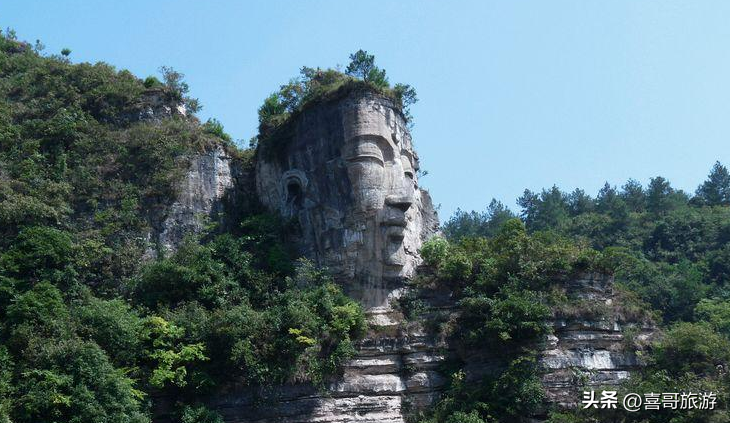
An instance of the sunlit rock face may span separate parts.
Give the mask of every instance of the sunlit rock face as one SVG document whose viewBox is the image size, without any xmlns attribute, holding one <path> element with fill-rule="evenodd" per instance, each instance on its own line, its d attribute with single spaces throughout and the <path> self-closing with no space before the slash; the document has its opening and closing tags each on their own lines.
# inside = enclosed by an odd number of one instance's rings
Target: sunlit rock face
<svg viewBox="0 0 730 423">
<path fill-rule="evenodd" d="M 208 152 L 196 156 L 191 159 L 188 171 L 184 178 L 179 185 L 177 199 L 170 207 L 161 226 L 158 242 L 163 252 L 168 253 L 175 251 L 182 242 L 185 236 L 202 232 L 207 219 L 215 213 L 222 210 L 222 201 L 225 195 L 234 188 L 234 175 L 237 170 L 232 162 L 230 157 L 223 148 L 218 147 Z"/>
<path fill-rule="evenodd" d="M 411 277 L 420 261 L 418 251 L 423 241 L 436 230 L 437 218 L 428 193 L 419 188 L 417 179 L 418 161 L 404 118 L 389 99 L 378 95 L 360 92 L 351 94 L 342 99 L 310 107 L 296 118 L 286 136 L 271 142 L 262 142 L 257 158 L 256 183 L 259 197 L 264 205 L 285 217 L 296 219 L 301 229 L 301 245 L 305 256 L 330 269 L 349 295 L 359 300 L 371 312 L 387 309 L 389 299 L 398 293 L 404 279 Z"/>
<path fill-rule="evenodd" d="M 419 188 L 417 179 L 418 159 L 402 115 L 387 98 L 359 90 L 310 107 L 298 115 L 277 137 L 262 142 L 255 158 L 255 176 L 238 166 L 220 149 L 193 157 L 175 202 L 166 210 L 158 236 L 162 251 L 174 251 L 187 234 L 200 233 L 207 218 L 214 221 L 219 212 L 229 213 L 227 197 L 233 197 L 231 209 L 242 208 L 243 203 L 257 199 L 270 210 L 297 222 L 300 232 L 292 241 L 299 245 L 304 255 L 330 270 L 349 295 L 361 301 L 367 310 L 371 325 L 366 335 L 356 343 L 357 354 L 329 381 L 324 391 L 307 383 L 287 383 L 264 392 L 246 385 L 232 384 L 204 401 L 228 423 L 349 423 L 406 423 L 406 416 L 428 408 L 438 397 L 447 380 L 438 369 L 448 358 L 447 343 L 426 328 L 426 321 L 408 322 L 392 307 L 389 301 L 403 292 L 405 280 L 413 276 L 420 261 L 418 251 L 425 239 L 435 232 L 438 222 L 428 193 Z M 442 303 L 450 301 L 448 294 L 443 294 Z"/>
<path fill-rule="evenodd" d="M 188 158 L 188 169 L 183 178 L 178 182 L 176 199 L 170 205 L 149 211 L 152 229 L 148 234 L 148 246 L 144 256 L 145 260 L 173 253 L 181 246 L 187 236 L 202 234 L 206 226 L 213 222 L 225 229 L 230 225 L 226 204 L 234 200 L 238 209 L 244 204 L 243 198 L 251 195 L 250 183 L 245 183 L 246 179 L 251 179 L 250 171 L 244 171 L 236 160 L 221 146 L 216 146 L 204 152 L 200 152 Z"/>
<path fill-rule="evenodd" d="M 575 277 L 565 283 L 562 288 L 564 295 L 577 306 L 571 315 L 556 315 L 551 322 L 553 333 L 547 337 L 539 361 L 543 369 L 541 379 L 549 402 L 561 407 L 572 408 L 579 406 L 582 392 L 588 390 L 597 390 L 608 387 L 616 387 L 646 363 L 641 360 L 641 352 L 657 337 L 657 328 L 649 316 L 639 313 L 627 313 L 623 306 L 621 297 L 614 292 L 614 277 L 608 274 L 587 273 Z"/>
<path fill-rule="evenodd" d="M 448 382 L 442 366 L 449 361 L 462 362 L 468 382 L 478 383 L 504 369 L 504 359 L 499 348 L 470 351 L 458 347 L 434 331 L 434 323 L 452 320 L 460 311 L 449 286 L 422 287 L 414 291 L 427 311 L 411 322 L 390 307 L 390 300 L 403 291 L 404 281 L 413 275 L 420 261 L 418 251 L 423 241 L 437 229 L 437 219 L 428 194 L 419 188 L 417 177 L 418 160 L 403 118 L 388 99 L 374 94 L 356 92 L 309 107 L 298 116 L 274 138 L 262 142 L 256 157 L 255 179 L 248 167 L 242 169 L 220 148 L 193 158 L 177 199 L 164 216 L 158 241 L 163 249 L 173 250 L 187 233 L 198 233 L 203 226 L 198 219 L 202 215 L 212 219 L 224 209 L 225 198 L 233 195 L 232 209 L 245 209 L 243 202 L 259 200 L 271 210 L 296 221 L 301 231 L 296 241 L 305 255 L 330 269 L 348 293 L 362 302 L 368 310 L 371 324 L 367 334 L 356 344 L 357 354 L 341 368 L 342 373 L 330 380 L 325 391 L 306 383 L 288 383 L 265 392 L 251 386 L 234 384 L 204 400 L 229 423 L 382 423 L 404 423 L 419 412 L 430 409 Z M 538 345 L 542 381 L 549 403 L 565 407 L 576 407 L 581 390 L 619 384 L 641 365 L 634 347 L 626 340 L 625 331 L 631 328 L 635 342 L 647 343 L 655 329 L 650 323 L 626 314 L 613 290 L 613 277 L 600 274 L 584 274 L 563 282 L 558 287 L 574 306 L 564 315 L 557 314 L 550 321 L 554 332 Z M 538 414 L 535 422 L 547 417 Z"/>
</svg>

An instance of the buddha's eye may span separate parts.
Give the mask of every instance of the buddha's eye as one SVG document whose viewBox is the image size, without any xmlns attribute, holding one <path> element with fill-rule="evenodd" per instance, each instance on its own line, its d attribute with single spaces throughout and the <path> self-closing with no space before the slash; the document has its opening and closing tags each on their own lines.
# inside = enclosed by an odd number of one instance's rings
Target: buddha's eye
<svg viewBox="0 0 730 423">
<path fill-rule="evenodd" d="M 384 157 L 381 148 L 377 144 L 369 142 L 365 142 L 357 144 L 353 147 L 347 160 L 350 162 L 373 162 L 384 166 Z"/>
</svg>

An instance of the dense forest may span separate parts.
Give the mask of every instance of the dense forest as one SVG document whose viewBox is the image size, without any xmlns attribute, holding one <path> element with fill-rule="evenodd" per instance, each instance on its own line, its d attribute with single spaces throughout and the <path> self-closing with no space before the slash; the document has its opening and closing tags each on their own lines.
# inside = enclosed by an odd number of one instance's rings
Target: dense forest
<svg viewBox="0 0 730 423">
<path fill-rule="evenodd" d="M 297 261 L 284 239 L 286 224 L 254 207 L 241 211 L 242 219 L 224 233 L 213 231 L 188 240 L 175 254 L 144 262 L 144 253 L 157 247 L 146 241 L 157 211 L 172 202 L 190 155 L 222 144 L 243 166 L 250 165 L 252 150 L 238 150 L 216 120 L 200 123 L 193 114 L 201 106 L 186 95 L 188 87 L 177 72 L 163 67 L 163 82 L 152 76 L 143 80 L 105 64 L 70 64 L 68 49 L 57 55 L 43 55 L 43 45 L 20 42 L 10 30 L 0 38 L 0 422 L 149 422 L 158 398 L 173 398 L 176 422 L 220 422 L 220 417 L 196 401 L 231 380 L 263 387 L 296 379 L 318 384 L 354 351 L 352 342 L 365 329 L 361 307 L 345 296 L 326 274 L 304 261 Z M 185 105 L 189 113 L 150 120 L 139 119 L 146 93 L 160 93 L 167 102 Z"/>
<path fill-rule="evenodd" d="M 650 347 L 645 369 L 622 388 L 623 392 L 717 392 L 719 405 L 715 411 L 660 410 L 630 413 L 612 410 L 553 412 L 549 421 L 556 423 L 607 421 L 638 422 L 729 422 L 728 403 L 730 344 L 730 172 L 718 161 L 693 195 L 673 188 L 663 177 L 652 178 L 646 188 L 633 179 L 619 188 L 607 184 L 593 197 L 578 189 L 568 194 L 555 186 L 537 193 L 526 190 L 517 202 L 521 209 L 519 216 L 494 199 L 483 213 L 458 211 L 442 226 L 446 239 L 432 239 L 423 249 L 423 257 L 438 270 L 430 279 L 457 286 L 463 314 L 454 333 L 467 346 L 474 343 L 514 345 L 505 352 L 511 362 L 502 374 L 477 389 L 460 382 L 461 373 L 455 372 L 449 394 L 430 421 L 465 422 L 473 423 L 503 421 L 530 414 L 540 406 L 541 392 L 535 360 L 535 344 L 550 330 L 544 323 L 550 316 L 581 304 L 564 304 L 550 288 L 568 275 L 593 270 L 614 274 L 624 310 L 656 322 L 662 333 L 658 341 Z"/>
<path fill-rule="evenodd" d="M 105 64 L 70 63 L 71 50 L 46 55 L 41 43 L 24 43 L 8 30 L 0 38 L 0 422 L 150 422 L 161 400 L 173 398 L 171 420 L 183 423 L 220 423 L 220 416 L 200 399 L 233 381 L 261 388 L 294 380 L 322 385 L 354 351 L 354 344 L 367 328 L 362 310 L 320 269 L 297 256 L 286 241 L 290 225 L 252 205 L 241 211 L 234 225 L 224 230 L 212 224 L 208 232 L 188 239 L 175 254 L 166 254 L 147 238 L 161 210 L 172 202 L 190 156 L 221 144 L 243 167 L 250 166 L 257 142 L 273 142 L 278 128 L 308 105 L 346 86 L 363 84 L 393 98 L 404 110 L 417 99 L 413 88 L 401 83 L 391 87 L 384 72 L 365 51 L 354 53 L 346 70 L 302 68 L 301 76 L 282 86 L 259 109 L 260 132 L 248 149 L 237 148 L 216 119 L 201 123 L 194 115 L 200 106 L 177 71 L 161 68 L 162 78 L 140 78 Z M 554 410 L 549 417 L 553 423 L 593 421 L 728 422 L 728 361 L 730 357 L 730 181 L 727 169 L 718 162 L 693 196 L 675 189 L 662 177 L 653 178 L 646 188 L 631 180 L 619 189 L 607 184 L 594 198 L 579 190 L 567 194 L 556 187 L 537 193 L 526 191 L 518 201 L 520 216 L 494 200 L 486 212 L 457 212 L 443 227 L 444 237 L 433 238 L 422 249 L 428 283 L 443 284 L 454 291 L 462 312 L 449 335 L 470 348 L 503 349 L 508 364 L 504 371 L 476 386 L 466 385 L 460 368 L 450 369 L 451 380 L 443 400 L 430 412 L 417 417 L 425 422 L 472 423 L 511 422 L 534 411 L 542 402 L 535 346 L 550 330 L 545 321 L 557 311 L 573 307 L 551 289 L 556 279 L 580 271 L 615 273 L 625 312 L 649 318 L 662 328 L 662 337 L 651 347 L 646 368 L 623 389 L 650 393 L 685 389 L 720 392 L 718 410 L 596 415 Z M 171 114 L 159 119 L 140 119 L 149 93 L 186 107 L 187 114 Z"/>
</svg>

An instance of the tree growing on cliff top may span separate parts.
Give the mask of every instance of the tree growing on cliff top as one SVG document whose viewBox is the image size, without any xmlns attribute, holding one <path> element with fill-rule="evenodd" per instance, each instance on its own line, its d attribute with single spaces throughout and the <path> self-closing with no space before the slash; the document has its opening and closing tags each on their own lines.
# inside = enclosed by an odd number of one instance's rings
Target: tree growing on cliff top
<svg viewBox="0 0 730 423">
<path fill-rule="evenodd" d="M 368 52 L 361 49 L 349 56 L 351 61 L 345 71 L 346 74 L 363 80 L 371 83 L 380 88 L 387 88 L 389 85 L 385 70 L 378 68 L 375 64 L 375 56 L 367 53 Z"/>
<path fill-rule="evenodd" d="M 408 107 L 418 101 L 415 89 L 407 84 L 398 83 L 391 87 L 386 75 L 386 71 L 376 66 L 374 56 L 361 49 L 350 55 L 350 62 L 343 73 L 340 69 L 303 67 L 300 70 L 300 76 L 293 78 L 286 84 L 280 86 L 278 90 L 265 99 L 258 111 L 259 117 L 259 140 L 266 139 L 277 128 L 287 121 L 295 113 L 300 110 L 306 105 L 315 102 L 344 87 L 366 86 L 375 91 L 391 99 L 402 112 L 407 122 L 412 126 L 412 117 Z"/>
</svg>

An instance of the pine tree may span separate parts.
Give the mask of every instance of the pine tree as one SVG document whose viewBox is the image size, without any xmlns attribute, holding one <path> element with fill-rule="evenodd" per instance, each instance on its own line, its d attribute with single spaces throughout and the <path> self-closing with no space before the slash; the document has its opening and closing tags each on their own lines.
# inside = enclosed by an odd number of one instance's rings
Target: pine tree
<svg viewBox="0 0 730 423">
<path fill-rule="evenodd" d="M 375 59 L 374 55 L 370 55 L 362 49 L 350 55 L 351 61 L 344 72 L 348 75 L 356 77 L 382 88 L 389 86 L 385 70 L 380 68 L 375 65 Z"/>
<path fill-rule="evenodd" d="M 704 204 L 711 205 L 730 205 L 730 174 L 727 168 L 717 161 L 714 165 L 706 181 L 698 187 L 696 194 Z"/>
<path fill-rule="evenodd" d="M 637 181 L 633 179 L 629 179 L 623 187 L 622 186 L 621 196 L 631 211 L 636 212 L 644 212 L 646 205 L 646 199 L 642 185 Z"/>
<path fill-rule="evenodd" d="M 571 216 L 577 216 L 584 213 L 588 213 L 592 211 L 595 207 L 595 203 L 591 196 L 587 195 L 584 190 L 577 188 L 572 192 L 568 196 L 568 203 L 569 211 Z"/>
<path fill-rule="evenodd" d="M 666 179 L 660 176 L 651 179 L 648 187 L 646 191 L 647 205 L 648 211 L 654 213 L 661 213 L 669 211 L 671 207 L 671 196 L 674 192 L 674 190 Z"/>
</svg>

